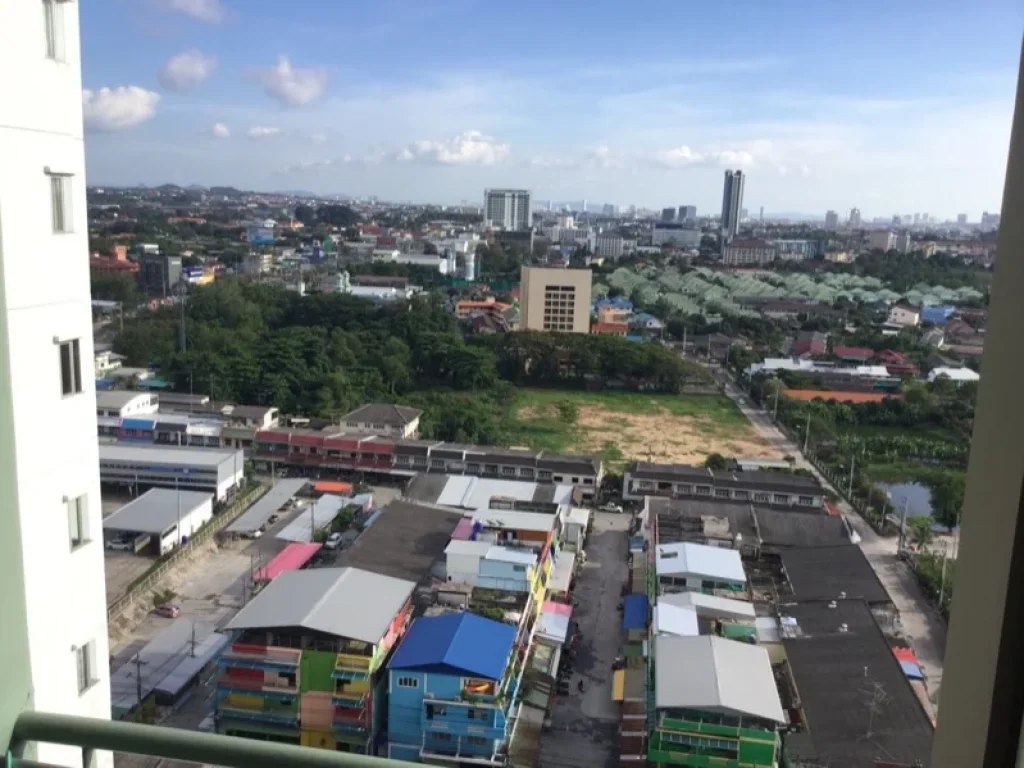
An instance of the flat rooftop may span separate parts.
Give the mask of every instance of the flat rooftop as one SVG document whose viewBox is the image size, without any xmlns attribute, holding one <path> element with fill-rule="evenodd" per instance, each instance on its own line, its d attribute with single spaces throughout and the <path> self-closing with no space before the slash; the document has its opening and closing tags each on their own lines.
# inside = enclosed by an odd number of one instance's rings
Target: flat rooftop
<svg viewBox="0 0 1024 768">
<path fill-rule="evenodd" d="M 757 508 L 755 512 L 763 546 L 771 547 L 814 547 L 840 545 L 852 545 L 850 534 L 846 524 L 841 517 L 833 516 L 816 511 L 797 511 Z"/>
<path fill-rule="evenodd" d="M 348 566 L 416 583 L 423 581 L 429 574 L 434 563 L 443 558 L 452 534 L 462 517 L 461 513 L 403 499 L 398 499 L 385 506 L 373 524 L 362 532 L 353 545 L 338 556 L 338 565 Z"/>
<path fill-rule="evenodd" d="M 122 462 L 132 464 L 147 463 L 174 466 L 189 466 L 215 468 L 226 462 L 234 461 L 237 454 L 239 458 L 239 470 L 243 466 L 242 451 L 201 448 L 138 446 L 118 444 L 99 444 L 99 462 Z"/>
<path fill-rule="evenodd" d="M 798 548 L 788 549 L 781 552 L 782 563 L 797 600 L 826 600 L 839 599 L 845 592 L 845 597 L 851 599 L 859 598 L 871 603 L 890 603 L 890 597 L 859 547 L 840 544 L 833 546 Z"/>
<path fill-rule="evenodd" d="M 746 542 L 754 543 L 758 540 L 754 520 L 754 514 L 749 504 L 691 500 L 676 500 L 648 497 L 649 510 L 657 516 L 659 544 L 680 541 L 701 541 L 705 539 L 733 539 L 738 532 Z"/>
<path fill-rule="evenodd" d="M 193 491 L 176 491 L 172 489 L 154 488 L 116 511 L 103 520 L 103 528 L 109 530 L 156 534 L 161 534 L 173 527 L 181 517 L 186 517 L 203 505 L 212 501 L 212 494 Z"/>
<path fill-rule="evenodd" d="M 786 736 L 786 750 L 791 761 L 797 758 L 833 768 L 858 768 L 875 764 L 876 759 L 898 764 L 929 766 L 934 730 L 869 608 L 863 600 L 840 600 L 833 610 L 826 601 L 813 601 L 779 606 L 782 614 L 796 620 L 799 630 L 794 637 L 783 637 L 783 644 L 803 706 L 808 730 Z M 876 701 L 874 715 L 870 707 Z"/>
<path fill-rule="evenodd" d="M 266 524 L 272 514 L 298 494 L 298 492 L 310 481 L 300 478 L 278 480 L 272 488 L 252 505 L 226 529 L 228 533 L 234 533 L 241 534 L 254 532 Z"/>
</svg>

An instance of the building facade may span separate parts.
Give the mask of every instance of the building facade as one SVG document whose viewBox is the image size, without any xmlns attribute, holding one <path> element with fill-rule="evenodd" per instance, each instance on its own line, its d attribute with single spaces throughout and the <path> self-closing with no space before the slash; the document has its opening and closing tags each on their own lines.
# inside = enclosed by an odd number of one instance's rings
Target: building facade
<svg viewBox="0 0 1024 768">
<path fill-rule="evenodd" d="M 697 211 L 696 206 L 690 205 L 679 206 L 677 219 L 679 223 L 688 224 L 696 224 L 697 218 Z"/>
<path fill-rule="evenodd" d="M 730 266 L 762 265 L 770 263 L 776 256 L 776 250 L 768 243 L 762 240 L 736 240 L 723 247 L 723 264 Z"/>
<path fill-rule="evenodd" d="M 94 385 L 78 8 L 80 3 L 48 1 L 5 5 L 0 17 L 0 127 L 0 510 L 0 558 L 4 586 L 1 601 L 5 627 L 0 633 L 0 651 L 5 662 L 4 693 L 0 700 L 0 741 L 6 745 L 14 719 L 24 710 L 109 719 L 111 706 Z M 82 766 L 81 748 L 43 743 L 24 757 L 50 765 Z M 95 757 L 99 765 L 112 766 L 112 756 L 107 752 Z"/>
<path fill-rule="evenodd" d="M 825 220 L 825 229 L 827 230 L 834 231 L 838 229 L 839 223 L 839 216 L 837 212 L 833 210 L 826 211 Z"/>
<path fill-rule="evenodd" d="M 665 223 L 657 223 L 653 226 L 651 241 L 653 246 L 660 246 L 668 244 L 673 244 L 679 247 L 694 248 L 699 246 L 702 235 L 701 231 L 692 225 L 667 222 Z"/>
<path fill-rule="evenodd" d="M 591 291 L 592 275 L 590 270 L 523 267 L 520 290 L 520 326 L 521 330 L 553 331 L 573 333 L 588 333 L 590 324 Z"/>
<path fill-rule="evenodd" d="M 700 467 L 636 462 L 627 469 L 623 478 L 623 498 L 629 500 L 642 500 L 646 497 L 689 498 L 711 501 L 729 501 L 767 506 L 812 508 L 821 508 L 824 501 L 824 490 L 814 476 L 762 471 L 713 471 Z"/>
<path fill-rule="evenodd" d="M 139 279 L 142 290 L 149 294 L 162 297 L 166 297 L 177 292 L 182 273 L 182 266 L 181 257 L 157 253 L 146 252 L 141 255 Z"/>
<path fill-rule="evenodd" d="M 484 196 L 484 220 L 485 226 L 498 227 L 509 230 L 527 230 L 531 228 L 531 194 L 529 190 L 517 189 L 486 189 Z"/>
<path fill-rule="evenodd" d="M 741 170 L 732 171 L 726 169 L 724 179 L 723 200 L 721 218 L 721 231 L 723 240 L 728 241 L 735 237 L 738 233 L 741 216 L 745 178 Z"/>
</svg>

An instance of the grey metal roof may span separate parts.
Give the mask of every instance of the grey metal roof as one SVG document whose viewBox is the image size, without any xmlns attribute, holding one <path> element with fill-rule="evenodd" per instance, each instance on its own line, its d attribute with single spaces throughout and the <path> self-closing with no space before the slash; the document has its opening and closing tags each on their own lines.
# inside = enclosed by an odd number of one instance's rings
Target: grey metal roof
<svg viewBox="0 0 1024 768">
<path fill-rule="evenodd" d="M 106 390 L 106 391 L 96 391 L 96 400 L 98 408 L 121 408 L 140 396 L 157 397 L 151 393 L 127 390 Z"/>
<path fill-rule="evenodd" d="M 357 408 L 343 416 L 340 421 L 343 423 L 348 422 L 382 423 L 390 425 L 407 425 L 422 415 L 423 411 L 415 408 L 391 404 L 370 403 Z"/>
<path fill-rule="evenodd" d="M 785 720 L 767 649 L 716 636 L 684 637 L 660 634 L 655 639 L 655 701 L 657 709 L 682 708 L 752 716 L 784 724 Z"/>
<path fill-rule="evenodd" d="M 279 479 L 272 488 L 252 505 L 226 529 L 228 533 L 246 534 L 254 532 L 266 524 L 270 516 L 291 499 L 309 482 L 305 479 Z"/>
<path fill-rule="evenodd" d="M 162 694 L 170 696 L 177 696 L 204 667 L 218 657 L 229 642 L 228 636 L 215 632 L 196 644 L 194 650 L 189 646 L 189 653 L 155 688 L 156 692 Z"/>
<path fill-rule="evenodd" d="M 413 582 L 356 568 L 347 567 L 291 571 L 279 575 L 226 625 L 228 630 L 295 627 L 375 644 L 381 640 L 391 623 L 409 598 L 415 586 Z"/>
<path fill-rule="evenodd" d="M 797 600 L 823 600 L 839 599 L 844 593 L 847 598 L 860 598 L 870 603 L 890 603 L 890 597 L 872 567 L 859 547 L 841 544 L 831 546 L 818 546 L 783 549 L 781 553 L 782 563 Z"/>
<path fill-rule="evenodd" d="M 118 462 L 153 465 L 186 466 L 213 468 L 235 461 L 237 456 L 239 469 L 243 466 L 244 458 L 241 451 L 204 448 L 141 446 L 119 444 L 101 444 L 99 448 L 99 462 Z"/>
<path fill-rule="evenodd" d="M 162 488 L 153 488 L 113 513 L 103 520 L 103 528 L 107 530 L 157 534 L 163 533 L 175 525 L 179 519 L 190 515 L 205 503 L 212 503 L 213 494 L 194 491 L 178 491 Z"/>
</svg>

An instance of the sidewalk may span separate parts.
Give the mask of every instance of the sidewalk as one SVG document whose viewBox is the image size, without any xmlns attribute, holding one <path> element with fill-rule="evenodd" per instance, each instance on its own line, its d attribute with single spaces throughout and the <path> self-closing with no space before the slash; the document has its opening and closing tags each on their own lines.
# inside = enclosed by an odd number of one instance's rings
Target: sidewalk
<svg viewBox="0 0 1024 768">
<path fill-rule="evenodd" d="M 846 520 L 860 537 L 860 548 L 885 588 L 898 611 L 905 636 L 918 658 L 932 703 L 938 708 L 942 681 L 946 636 L 946 626 L 934 607 L 928 602 L 908 566 L 896 558 L 896 542 L 879 535 L 841 498 L 836 505 Z M 800 448 L 777 428 L 766 413 L 755 406 L 731 380 L 720 378 L 728 395 L 766 440 L 780 451 L 795 458 L 797 467 L 811 471 L 826 489 L 835 491 L 831 484 L 804 458 Z"/>
</svg>

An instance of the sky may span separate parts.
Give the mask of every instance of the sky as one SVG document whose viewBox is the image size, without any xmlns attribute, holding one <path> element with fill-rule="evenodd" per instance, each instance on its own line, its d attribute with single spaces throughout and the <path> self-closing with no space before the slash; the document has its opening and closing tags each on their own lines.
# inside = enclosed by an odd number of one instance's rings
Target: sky
<svg viewBox="0 0 1024 768">
<path fill-rule="evenodd" d="M 268 191 L 292 190 L 450 204 L 481 204 L 484 187 L 525 187 L 539 200 L 580 200 L 655 208 L 694 204 L 699 214 L 720 212 L 724 169 L 741 167 L 747 174 L 744 208 L 816 215 L 858 207 L 865 218 L 922 212 L 947 219 L 965 211 L 973 221 L 1000 208 L 1024 19 L 1021 0 L 863 0 L 857 4 L 812 0 L 728 0 L 719 3 L 666 0 L 519 0 L 514 3 L 470 0 L 92 0 L 80 4 L 87 167 L 89 184 L 202 184 Z"/>
</svg>

